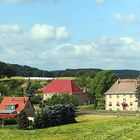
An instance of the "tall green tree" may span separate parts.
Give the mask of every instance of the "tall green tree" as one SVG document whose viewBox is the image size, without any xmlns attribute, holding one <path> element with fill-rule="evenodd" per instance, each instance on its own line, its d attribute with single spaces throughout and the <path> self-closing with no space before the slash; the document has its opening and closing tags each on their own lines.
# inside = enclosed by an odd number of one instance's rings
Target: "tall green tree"
<svg viewBox="0 0 140 140">
<path fill-rule="evenodd" d="M 110 71 L 102 71 L 98 73 L 97 74 L 93 80 L 91 81 L 90 86 L 90 91 L 93 95 L 94 93 L 96 97 L 96 103 L 94 104 L 98 105 L 95 107 L 102 109 L 104 108 L 105 101 L 105 97 L 104 93 L 108 90 L 117 79 L 117 75 L 113 73 Z"/>
<path fill-rule="evenodd" d="M 35 89 L 30 79 L 28 79 L 27 86 L 25 92 L 25 96 L 29 97 L 33 97 L 35 94 Z"/>
<path fill-rule="evenodd" d="M 80 70 L 76 73 L 76 77 L 77 77 L 75 81 L 78 85 L 79 86 L 82 88 L 88 88 L 88 87 L 92 78 L 93 80 L 96 74 L 96 72 L 92 70 Z"/>
</svg>

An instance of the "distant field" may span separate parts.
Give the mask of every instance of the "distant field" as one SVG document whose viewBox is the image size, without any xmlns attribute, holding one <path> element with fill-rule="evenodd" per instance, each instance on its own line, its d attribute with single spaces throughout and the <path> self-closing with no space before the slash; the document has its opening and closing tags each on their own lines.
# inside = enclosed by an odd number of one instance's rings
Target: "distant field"
<svg viewBox="0 0 140 140">
<path fill-rule="evenodd" d="M 26 77 L 18 76 L 13 76 L 15 77 L 7 78 L 7 77 L 0 79 L 0 81 L 7 80 L 15 79 L 16 80 L 21 80 L 25 78 Z"/>
<path fill-rule="evenodd" d="M 138 117 L 123 117 L 111 116 L 83 115 L 84 116 L 80 116 L 76 119 L 80 122 L 79 123 L 49 128 L 45 129 L 35 130 L 28 130 L 24 131 L 20 130 L 4 129 L 0 129 L 0 140 L 139 140 L 140 138 L 140 118 Z"/>
<path fill-rule="evenodd" d="M 0 81 L 7 80 L 16 79 L 17 80 L 21 80 L 25 78 L 26 78 L 28 77 L 17 76 L 13 76 L 15 77 L 8 78 L 4 78 L 0 79 Z M 76 77 L 54 77 L 57 79 L 64 79 L 71 80 L 75 80 Z"/>
<path fill-rule="evenodd" d="M 56 79 L 64 79 L 71 80 L 75 80 L 76 77 L 56 77 Z"/>
</svg>

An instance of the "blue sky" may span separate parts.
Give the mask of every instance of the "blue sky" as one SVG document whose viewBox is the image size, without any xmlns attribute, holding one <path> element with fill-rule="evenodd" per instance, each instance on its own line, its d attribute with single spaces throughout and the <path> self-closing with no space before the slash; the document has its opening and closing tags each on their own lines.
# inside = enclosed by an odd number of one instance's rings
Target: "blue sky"
<svg viewBox="0 0 140 140">
<path fill-rule="evenodd" d="M 114 69 L 135 69 L 140 70 L 140 66 L 138 63 L 140 59 L 140 43 L 139 39 L 140 33 L 140 21 L 139 17 L 140 13 L 140 5 L 138 0 L 74 0 L 1 0 L 0 5 L 0 60 L 5 62 L 14 63 L 36 67 L 43 69 L 51 70 L 71 68 L 91 68 Z"/>
</svg>

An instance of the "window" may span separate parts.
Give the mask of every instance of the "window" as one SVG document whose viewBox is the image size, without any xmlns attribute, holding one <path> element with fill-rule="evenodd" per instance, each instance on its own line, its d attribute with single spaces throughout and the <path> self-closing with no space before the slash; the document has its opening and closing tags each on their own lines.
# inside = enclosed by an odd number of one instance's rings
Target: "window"
<svg viewBox="0 0 140 140">
<path fill-rule="evenodd" d="M 112 102 L 109 102 L 109 106 L 112 106 Z"/>
<path fill-rule="evenodd" d="M 109 94 L 109 98 L 112 98 L 111 94 L 110 96 Z"/>
<path fill-rule="evenodd" d="M 116 106 L 120 106 L 119 101 L 118 103 L 117 101 Z"/>
<path fill-rule="evenodd" d="M 13 105 L 6 105 L 5 109 L 6 107 L 6 110 L 15 110 L 15 106 Z"/>
<path fill-rule="evenodd" d="M 133 106 L 133 102 L 130 102 L 130 106 Z"/>
<path fill-rule="evenodd" d="M 119 98 L 119 95 L 117 95 L 117 98 Z"/>
<path fill-rule="evenodd" d="M 124 103 L 126 100 L 126 98 L 123 98 Z"/>
<path fill-rule="evenodd" d="M 134 97 L 132 96 L 134 95 L 130 95 L 130 98 Z"/>
</svg>

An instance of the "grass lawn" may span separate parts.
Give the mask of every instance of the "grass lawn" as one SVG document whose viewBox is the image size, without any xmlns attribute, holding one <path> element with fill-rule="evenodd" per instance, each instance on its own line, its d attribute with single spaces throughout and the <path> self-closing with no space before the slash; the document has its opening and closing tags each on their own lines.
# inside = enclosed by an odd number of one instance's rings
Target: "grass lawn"
<svg viewBox="0 0 140 140">
<path fill-rule="evenodd" d="M 45 129 L 35 130 L 17 130 L 10 129 L 4 128 L 6 129 L 0 129 L 0 140 L 139 140 L 140 138 L 140 118 L 138 117 L 125 117 L 109 116 L 82 115 L 77 118 L 78 122 L 78 123 L 49 128 Z"/>
<path fill-rule="evenodd" d="M 94 104 L 91 104 L 87 105 L 81 105 L 80 104 L 79 109 L 94 109 Z"/>
</svg>

